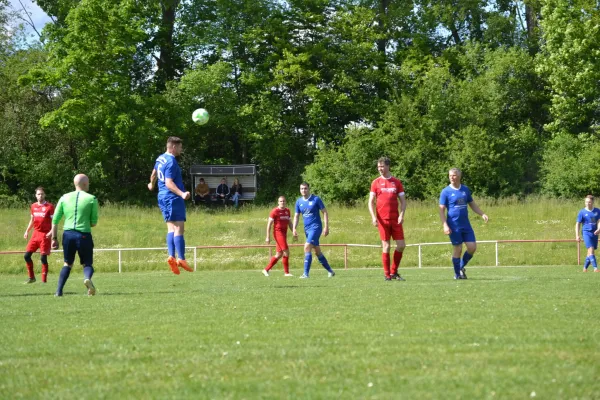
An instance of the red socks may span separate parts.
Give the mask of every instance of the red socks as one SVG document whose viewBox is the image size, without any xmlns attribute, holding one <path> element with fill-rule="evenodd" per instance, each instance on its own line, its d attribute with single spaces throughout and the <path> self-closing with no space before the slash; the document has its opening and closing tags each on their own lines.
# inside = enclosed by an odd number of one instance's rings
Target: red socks
<svg viewBox="0 0 600 400">
<path fill-rule="evenodd" d="M 285 274 L 289 274 L 289 257 L 283 256 L 282 260 L 284 271 Z"/>
<path fill-rule="evenodd" d="M 33 263 L 32 261 L 28 261 L 27 263 L 26 261 L 27 271 L 28 269 L 28 274 L 30 279 L 34 279 L 35 277 L 33 267 Z"/>
<path fill-rule="evenodd" d="M 403 252 L 400 252 L 396 250 L 395 252 L 394 250 L 393 263 L 392 269 L 391 271 L 392 275 L 395 274 L 397 274 L 398 270 L 403 254 Z"/>
<path fill-rule="evenodd" d="M 41 277 L 42 275 L 42 282 L 46 283 L 47 282 L 48 266 L 47 264 L 42 264 Z"/>
<path fill-rule="evenodd" d="M 277 263 L 278 259 L 276 257 L 272 257 L 269 263 L 265 269 L 267 271 L 268 271 Z"/>
<path fill-rule="evenodd" d="M 390 254 L 388 253 L 382 253 L 382 260 L 384 272 L 386 277 L 390 277 Z"/>
</svg>

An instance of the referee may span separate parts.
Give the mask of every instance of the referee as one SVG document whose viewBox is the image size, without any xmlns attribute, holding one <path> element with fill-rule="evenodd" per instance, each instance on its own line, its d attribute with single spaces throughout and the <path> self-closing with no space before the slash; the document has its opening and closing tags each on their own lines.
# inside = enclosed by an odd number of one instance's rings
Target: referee
<svg viewBox="0 0 600 400">
<path fill-rule="evenodd" d="M 93 251 L 94 245 L 90 228 L 96 226 L 98 219 L 98 203 L 96 197 L 88 193 L 89 185 L 89 178 L 83 174 L 77 174 L 74 179 L 75 191 L 63 195 L 58 202 L 52 221 L 52 230 L 46 235 L 52 237 L 52 248 L 58 248 L 57 235 L 57 226 L 63 216 L 65 217 L 62 240 L 64 259 L 64 265 L 59 275 L 58 286 L 55 296 L 63 296 L 63 289 L 69 277 L 77 252 L 83 267 L 84 278 L 83 282 L 87 289 L 89 296 L 95 296 L 96 290 L 91 279 L 94 272 L 93 265 Z"/>
</svg>

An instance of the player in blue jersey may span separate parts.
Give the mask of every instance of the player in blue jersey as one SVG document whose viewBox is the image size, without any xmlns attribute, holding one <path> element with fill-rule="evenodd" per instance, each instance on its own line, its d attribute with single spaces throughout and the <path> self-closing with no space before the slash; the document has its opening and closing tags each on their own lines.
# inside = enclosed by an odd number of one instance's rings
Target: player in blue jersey
<svg viewBox="0 0 600 400">
<path fill-rule="evenodd" d="M 302 213 L 306 239 L 304 250 L 305 255 L 304 262 L 304 274 L 299 278 L 304 279 L 309 278 L 309 274 L 312 261 L 312 251 L 313 249 L 319 261 L 328 272 L 328 277 L 332 278 L 335 274 L 321 250 L 319 240 L 322 233 L 325 237 L 329 234 L 328 223 L 328 214 L 324 204 L 320 198 L 310 193 L 310 187 L 307 182 L 303 182 L 300 186 L 301 197 L 297 199 L 295 207 L 295 214 L 293 224 L 293 235 L 296 240 L 297 236 L 297 226 L 299 222 L 299 217 Z M 321 211 L 323 214 L 323 219 L 324 223 L 322 223 L 320 215 Z"/>
<path fill-rule="evenodd" d="M 585 197 L 585 208 L 579 211 L 575 228 L 576 238 L 577 242 L 581 240 L 579 233 L 580 231 L 580 227 L 583 226 L 582 232 L 585 245 L 587 249 L 587 255 L 582 272 L 587 272 L 590 263 L 593 267 L 595 272 L 599 272 L 595 255 L 595 250 L 598 246 L 598 235 L 600 232 L 600 209 L 593 207 L 594 198 L 591 194 Z"/>
<path fill-rule="evenodd" d="M 465 267 L 473 255 L 476 250 L 476 242 L 475 235 L 468 218 L 468 205 L 476 213 L 481 216 L 486 223 L 488 222 L 488 217 L 473 200 L 470 189 L 461 183 L 461 172 L 458 168 L 454 168 L 449 171 L 450 185 L 445 188 L 441 191 L 439 203 L 439 213 L 443 228 L 445 234 L 449 235 L 453 248 L 452 261 L 455 274 L 454 279 L 467 279 Z M 466 251 L 461 259 L 463 243 L 466 245 Z"/>
<path fill-rule="evenodd" d="M 193 271 L 185 259 L 185 249 L 184 226 L 186 219 L 186 209 L 184 201 L 189 199 L 191 195 L 184 187 L 180 168 L 175 157 L 179 156 L 182 152 L 182 140 L 177 137 L 168 137 L 166 152 L 157 158 L 148 184 L 148 188 L 151 192 L 157 179 L 158 179 L 158 204 L 167 225 L 167 234 L 166 239 L 169 256 L 167 261 L 173 273 L 180 274 L 179 267 L 191 272 Z M 179 257 L 175 258 L 176 250 Z"/>
</svg>

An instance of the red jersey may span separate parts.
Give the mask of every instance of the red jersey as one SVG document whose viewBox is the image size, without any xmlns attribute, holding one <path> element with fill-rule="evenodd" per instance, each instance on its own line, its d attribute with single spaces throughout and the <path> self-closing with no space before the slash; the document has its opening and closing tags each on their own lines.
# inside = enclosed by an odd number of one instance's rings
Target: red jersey
<svg viewBox="0 0 600 400">
<path fill-rule="evenodd" d="M 404 189 L 401 181 L 393 176 L 387 179 L 381 176 L 372 182 L 371 189 L 371 193 L 375 194 L 377 200 L 376 207 L 378 218 L 382 220 L 389 220 L 398 219 L 399 215 L 398 204 L 398 197 L 400 194 L 404 195 Z"/>
<path fill-rule="evenodd" d="M 290 222 L 290 211 L 288 208 L 280 209 L 279 207 L 275 207 L 270 213 L 269 218 L 274 219 L 274 231 L 284 233 L 282 234 L 287 234 L 288 227 Z"/>
<path fill-rule="evenodd" d="M 48 202 L 44 202 L 43 204 L 39 204 L 36 202 L 31 205 L 30 210 L 31 214 L 33 217 L 33 223 L 34 231 L 38 231 L 43 233 L 47 233 L 51 230 L 52 226 L 52 219 L 54 212 L 54 206 Z"/>
</svg>

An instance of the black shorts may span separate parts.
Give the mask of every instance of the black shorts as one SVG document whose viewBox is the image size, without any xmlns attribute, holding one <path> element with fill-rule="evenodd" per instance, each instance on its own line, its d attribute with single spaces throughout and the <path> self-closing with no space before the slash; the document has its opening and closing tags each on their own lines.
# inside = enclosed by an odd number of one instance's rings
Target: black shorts
<svg viewBox="0 0 600 400">
<path fill-rule="evenodd" d="M 83 265 L 93 266 L 93 251 L 94 245 L 92 235 L 91 233 L 84 233 L 73 230 L 65 230 L 63 233 L 62 244 L 63 248 L 64 262 L 70 265 L 74 263 L 76 253 L 78 253 L 80 259 L 80 263 Z"/>
</svg>

